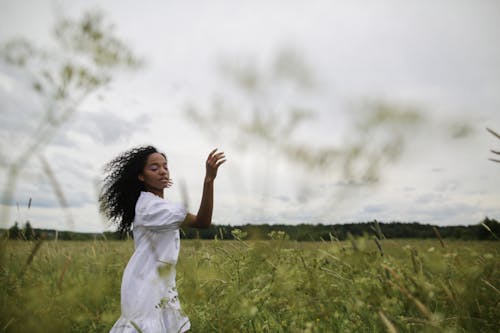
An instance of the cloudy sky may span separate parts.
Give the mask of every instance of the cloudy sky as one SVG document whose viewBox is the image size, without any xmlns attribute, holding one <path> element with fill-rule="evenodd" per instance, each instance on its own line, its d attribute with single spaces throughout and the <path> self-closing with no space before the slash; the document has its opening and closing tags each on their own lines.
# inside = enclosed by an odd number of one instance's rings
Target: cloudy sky
<svg viewBox="0 0 500 333">
<path fill-rule="evenodd" d="M 37 46 L 50 49 L 54 44 L 52 29 L 57 17 L 80 18 L 86 10 L 101 10 L 115 32 L 143 61 L 143 66 L 133 71 L 116 71 L 111 84 L 85 99 L 52 139 L 29 156 L 19 156 L 32 142 L 49 105 L 33 91 L 30 73 L 36 72 L 36 65 L 28 72 L 0 61 L 0 143 L 2 204 L 11 206 L 9 219 L 3 226 L 28 219 L 37 227 L 84 231 L 101 231 L 110 228 L 98 213 L 96 201 L 103 165 L 122 151 L 137 145 L 152 144 L 167 153 L 174 185 L 166 194 L 173 201 L 183 201 L 195 213 L 199 204 L 206 155 L 215 146 L 225 151 L 229 161 L 221 169 L 216 185 L 214 222 L 221 224 L 268 223 L 341 223 L 376 220 L 430 223 L 440 225 L 476 224 L 486 216 L 500 220 L 500 164 L 487 160 L 493 156 L 489 149 L 500 150 L 500 141 L 486 131 L 486 126 L 500 132 L 500 45 L 497 40 L 500 9 L 498 1 L 396 1 L 143 1 L 140 5 L 132 1 L 0 1 L 0 44 L 21 36 Z M 14 186 L 9 186 L 8 166 L 16 160 L 23 166 Z M 51 173 L 59 185 L 69 208 L 63 210 L 51 180 Z M 49 162 L 51 172 L 44 171 L 40 156 Z M 293 124 L 298 109 L 305 117 Z M 12 199 L 6 201 L 6 187 L 12 189 Z"/>
</svg>

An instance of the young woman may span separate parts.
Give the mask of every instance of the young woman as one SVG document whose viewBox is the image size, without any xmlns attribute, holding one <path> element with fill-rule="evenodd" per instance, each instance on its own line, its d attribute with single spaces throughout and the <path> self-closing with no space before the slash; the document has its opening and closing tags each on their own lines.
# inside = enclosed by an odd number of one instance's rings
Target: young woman
<svg viewBox="0 0 500 333">
<path fill-rule="evenodd" d="M 166 156 L 151 146 L 133 148 L 119 156 L 106 165 L 106 175 L 99 199 L 101 212 L 118 226 L 118 230 L 123 233 L 133 230 L 135 250 L 127 265 L 123 274 L 121 289 L 121 316 L 111 329 L 111 333 L 137 333 L 184 332 L 190 329 L 190 321 L 181 311 L 175 284 L 175 267 L 179 252 L 179 227 L 207 228 L 211 224 L 213 205 L 213 187 L 219 166 L 226 161 L 224 153 L 215 149 L 210 153 L 206 162 L 206 171 L 201 202 L 197 215 L 189 214 L 182 205 L 171 202 L 164 198 L 164 189 L 172 185 Z"/>
</svg>

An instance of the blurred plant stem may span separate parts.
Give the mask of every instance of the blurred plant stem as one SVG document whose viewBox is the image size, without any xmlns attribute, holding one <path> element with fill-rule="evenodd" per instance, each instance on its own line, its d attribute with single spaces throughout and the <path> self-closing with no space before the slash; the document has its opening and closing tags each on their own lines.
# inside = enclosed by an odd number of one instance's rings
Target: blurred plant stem
<svg viewBox="0 0 500 333">
<path fill-rule="evenodd" d="M 344 181 L 352 183 L 374 184 L 379 181 L 381 172 L 386 164 L 398 160 L 406 148 L 406 144 L 416 130 L 424 121 L 423 113 L 415 107 L 377 100 L 362 104 L 357 109 L 346 110 L 347 118 L 351 120 L 342 143 L 333 142 L 338 133 L 325 133 L 324 141 L 297 135 L 299 128 L 314 120 L 316 114 L 326 112 L 315 108 L 319 84 L 312 69 L 298 52 L 290 48 L 286 48 L 277 53 L 275 59 L 268 68 L 259 68 L 255 63 L 235 60 L 223 62 L 220 66 L 222 78 L 236 91 L 232 96 L 223 93 L 215 95 L 212 105 L 207 109 L 203 109 L 192 103 L 185 108 L 185 115 L 207 134 L 214 137 L 232 140 L 234 146 L 244 149 L 257 144 L 267 151 L 271 150 L 295 164 L 306 168 L 310 171 L 326 172 L 331 173 L 334 169 Z M 238 96 L 243 97 L 237 100 L 231 97 Z"/>
<path fill-rule="evenodd" d="M 113 26 L 105 22 L 103 13 L 98 11 L 88 11 L 78 20 L 59 17 L 54 28 L 55 47 L 47 48 L 38 48 L 25 39 L 14 39 L 0 46 L 0 57 L 8 66 L 17 67 L 30 77 L 32 89 L 40 96 L 45 106 L 38 128 L 30 136 L 30 141 L 25 148 L 19 149 L 20 153 L 6 167 L 6 183 L 2 195 L 3 206 L 0 223 L 8 226 L 10 208 L 18 181 L 18 177 L 33 156 L 40 155 L 49 144 L 63 124 L 67 123 L 83 102 L 109 83 L 118 69 L 135 69 L 142 64 L 125 43 L 115 36 Z M 60 187 L 56 185 L 54 173 L 51 171 L 52 177 L 50 184 L 60 203 L 67 202 Z M 51 170 L 49 161 L 42 159 L 44 170 Z"/>
<path fill-rule="evenodd" d="M 486 128 L 488 132 L 489 132 L 497 138 L 500 139 L 500 134 L 499 134 L 492 130 L 488 128 Z M 500 155 L 500 151 L 492 150 L 489 151 L 497 155 Z M 500 163 L 500 161 L 499 159 L 489 158 L 489 160 L 495 162 Z"/>
</svg>

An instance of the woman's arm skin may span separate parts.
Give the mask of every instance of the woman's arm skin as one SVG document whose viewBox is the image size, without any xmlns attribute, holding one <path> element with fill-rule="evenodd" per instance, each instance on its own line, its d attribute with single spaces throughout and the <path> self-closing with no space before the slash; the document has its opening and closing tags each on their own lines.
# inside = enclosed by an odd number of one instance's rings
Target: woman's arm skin
<svg viewBox="0 0 500 333">
<path fill-rule="evenodd" d="M 225 162 L 226 160 L 225 156 L 223 152 L 218 152 L 215 148 L 209 155 L 206 162 L 206 171 L 201 202 L 197 215 L 195 215 L 188 213 L 181 226 L 184 227 L 207 228 L 211 225 L 213 208 L 213 186 L 219 166 Z"/>
</svg>

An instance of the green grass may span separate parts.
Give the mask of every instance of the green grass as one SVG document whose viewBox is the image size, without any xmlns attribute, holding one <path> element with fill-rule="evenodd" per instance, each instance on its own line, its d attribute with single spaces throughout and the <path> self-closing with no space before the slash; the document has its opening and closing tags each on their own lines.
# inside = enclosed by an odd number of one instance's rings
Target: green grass
<svg viewBox="0 0 500 333">
<path fill-rule="evenodd" d="M 289 241 L 183 241 L 177 271 L 177 280 L 182 307 L 191 320 L 192 332 L 467 332 L 497 332 L 500 322 L 500 242 L 476 242 L 446 241 L 443 249 L 438 240 L 381 240 L 383 256 L 372 239 L 361 238 L 345 242 L 300 243 Z M 37 248 L 37 242 L 7 241 L 1 246 L 0 289 L 0 332 L 107 332 L 120 314 L 120 286 L 122 272 L 133 250 L 133 241 L 44 242 Z"/>
</svg>

